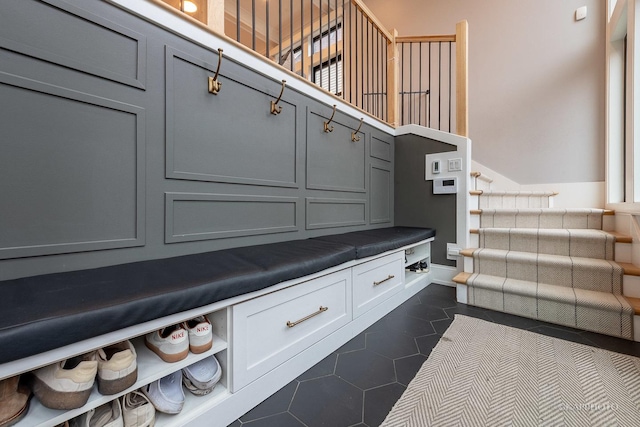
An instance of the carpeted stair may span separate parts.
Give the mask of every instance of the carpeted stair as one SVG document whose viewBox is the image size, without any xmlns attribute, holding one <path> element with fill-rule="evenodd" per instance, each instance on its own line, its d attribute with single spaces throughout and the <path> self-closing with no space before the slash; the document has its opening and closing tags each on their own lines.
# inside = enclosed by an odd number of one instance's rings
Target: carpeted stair
<svg viewBox="0 0 640 427">
<path fill-rule="evenodd" d="M 604 334 L 630 339 L 634 339 L 634 308 L 623 295 L 624 267 L 615 262 L 616 241 L 621 237 L 603 230 L 603 217 L 613 213 L 600 209 L 553 209 L 549 200 L 556 193 L 530 192 L 520 195 L 515 192 L 493 192 L 484 190 L 471 192 L 480 208 L 471 212 L 478 217 L 479 229 L 471 231 L 477 235 L 478 249 L 466 249 L 460 253 L 465 256 L 465 271 L 454 278 L 467 304 Z"/>
</svg>

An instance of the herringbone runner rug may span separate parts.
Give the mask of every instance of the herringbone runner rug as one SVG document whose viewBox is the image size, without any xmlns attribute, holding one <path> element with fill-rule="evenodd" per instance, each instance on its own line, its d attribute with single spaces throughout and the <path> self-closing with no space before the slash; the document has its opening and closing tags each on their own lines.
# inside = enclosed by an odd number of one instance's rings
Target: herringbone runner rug
<svg viewBox="0 0 640 427">
<path fill-rule="evenodd" d="M 383 423 L 382 427 L 411 426 L 419 427 L 436 426 L 634 426 L 640 426 L 640 358 L 624 355 L 468 317 L 457 315 L 452 323 Z"/>
</svg>

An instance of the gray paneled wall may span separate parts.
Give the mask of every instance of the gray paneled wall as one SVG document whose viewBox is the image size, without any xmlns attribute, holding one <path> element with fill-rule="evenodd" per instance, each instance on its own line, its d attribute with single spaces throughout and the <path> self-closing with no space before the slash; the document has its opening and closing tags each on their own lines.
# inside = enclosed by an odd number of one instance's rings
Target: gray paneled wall
<svg viewBox="0 0 640 427">
<path fill-rule="evenodd" d="M 24 276 L 79 269 L 372 228 L 394 225 L 394 137 L 364 124 L 356 142 L 351 135 L 360 120 L 337 111 L 333 122 L 334 132 L 324 132 L 323 122 L 331 116 L 332 108 L 289 88 L 283 93 L 281 115 L 270 115 L 269 105 L 280 93 L 281 83 L 249 69 L 225 56 L 220 70 L 221 91 L 217 96 L 207 92 L 207 78 L 214 74 L 219 61 L 216 46 L 203 48 L 100 0 L 25 0 L 3 2 L 0 22 L 0 126 L 2 130 L 0 165 L 0 280 Z"/>
</svg>

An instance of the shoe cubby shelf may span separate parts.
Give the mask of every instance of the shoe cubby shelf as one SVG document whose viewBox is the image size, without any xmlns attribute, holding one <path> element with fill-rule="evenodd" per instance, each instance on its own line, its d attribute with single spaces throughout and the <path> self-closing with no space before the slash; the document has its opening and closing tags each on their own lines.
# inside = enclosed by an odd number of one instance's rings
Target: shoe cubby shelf
<svg viewBox="0 0 640 427">
<path fill-rule="evenodd" d="M 405 250 L 405 268 L 420 261 L 430 258 L 430 243 L 424 243 L 411 247 Z"/>
<path fill-rule="evenodd" d="M 427 280 L 428 277 L 431 277 L 427 274 L 431 271 L 428 269 L 421 272 L 417 272 L 405 271 L 405 289 L 415 285 Z"/>
<path fill-rule="evenodd" d="M 27 416 L 16 425 L 16 427 L 48 427 L 55 426 L 124 395 L 207 357 L 223 352 L 228 346 L 227 342 L 217 335 L 213 334 L 213 347 L 209 351 L 199 354 L 189 353 L 185 359 L 174 363 L 168 363 L 161 360 L 157 355 L 147 348 L 144 342 L 144 335 L 131 339 L 137 353 L 138 378 L 135 384 L 129 388 L 117 394 L 111 395 L 103 395 L 98 392 L 96 383 L 86 404 L 82 407 L 68 411 L 51 409 L 42 405 L 34 395 L 31 400 Z M 185 398 L 194 398 L 190 405 L 195 405 L 205 400 L 219 399 L 229 393 L 221 380 L 212 393 L 206 396 L 194 396 L 185 389 Z M 160 423 L 156 414 L 156 425 L 170 425 L 172 416 L 160 417 L 168 419 Z M 225 360 L 219 360 L 222 366 L 226 365 Z"/>
</svg>

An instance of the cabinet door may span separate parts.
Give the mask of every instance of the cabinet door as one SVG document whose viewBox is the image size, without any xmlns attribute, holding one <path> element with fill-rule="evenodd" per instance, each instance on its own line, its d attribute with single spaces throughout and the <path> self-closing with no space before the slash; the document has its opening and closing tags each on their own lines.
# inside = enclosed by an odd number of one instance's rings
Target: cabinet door
<svg viewBox="0 0 640 427">
<path fill-rule="evenodd" d="M 233 330 L 232 338 L 233 380 L 232 391 L 235 392 L 351 321 L 351 274 L 349 269 L 340 271 L 232 306 Z"/>
<path fill-rule="evenodd" d="M 397 252 L 353 267 L 353 296 L 354 318 L 369 310 L 376 305 L 387 299 L 394 294 L 398 292 L 403 288 L 404 278 L 403 253 Z"/>
</svg>

